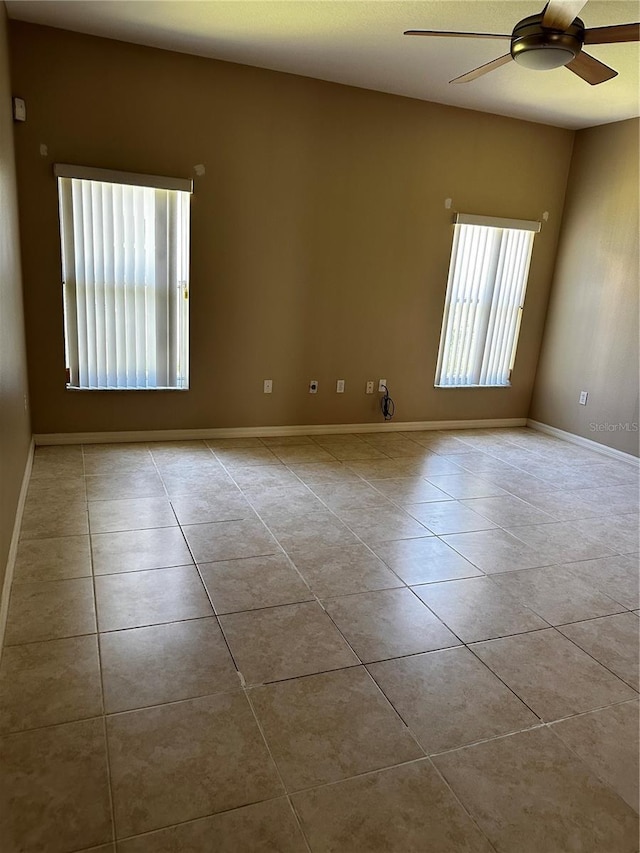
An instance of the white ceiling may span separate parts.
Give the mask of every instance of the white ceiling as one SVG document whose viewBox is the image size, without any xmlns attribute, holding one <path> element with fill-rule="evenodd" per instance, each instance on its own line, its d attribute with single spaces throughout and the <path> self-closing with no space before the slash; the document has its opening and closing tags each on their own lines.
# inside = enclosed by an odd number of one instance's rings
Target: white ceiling
<svg viewBox="0 0 640 853">
<path fill-rule="evenodd" d="M 449 80 L 509 51 L 509 41 L 405 37 L 405 29 L 424 29 L 510 33 L 518 19 L 541 11 L 545 0 L 334 0 L 96 0 L 6 0 L 8 15 L 12 18 L 125 41 L 307 76 L 324 80 L 571 128 L 583 128 L 640 115 L 639 50 L 638 44 L 592 45 L 587 51 L 619 72 L 617 77 L 594 88 L 564 68 L 541 72 L 527 70 L 512 62 L 469 84 L 448 84 Z M 640 21 L 640 3 L 635 0 L 590 0 L 580 15 L 587 27 Z"/>
</svg>

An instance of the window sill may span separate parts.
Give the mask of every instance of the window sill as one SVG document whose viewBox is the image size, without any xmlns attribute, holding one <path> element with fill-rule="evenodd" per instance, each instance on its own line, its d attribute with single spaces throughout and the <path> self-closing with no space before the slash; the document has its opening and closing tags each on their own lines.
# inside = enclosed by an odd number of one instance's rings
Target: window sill
<svg viewBox="0 0 640 853">
<path fill-rule="evenodd" d="M 66 385 L 65 390 L 76 393 L 78 392 L 83 393 L 90 392 L 88 393 L 141 392 L 180 392 L 189 391 L 188 387 L 184 388 L 170 387 L 132 387 L 128 388 L 106 387 L 81 387 Z"/>
<path fill-rule="evenodd" d="M 510 388 L 512 383 L 508 382 L 507 383 L 495 384 L 460 385 L 439 385 L 435 384 L 433 387 L 439 390 L 449 390 L 472 389 L 502 388 Z"/>
</svg>

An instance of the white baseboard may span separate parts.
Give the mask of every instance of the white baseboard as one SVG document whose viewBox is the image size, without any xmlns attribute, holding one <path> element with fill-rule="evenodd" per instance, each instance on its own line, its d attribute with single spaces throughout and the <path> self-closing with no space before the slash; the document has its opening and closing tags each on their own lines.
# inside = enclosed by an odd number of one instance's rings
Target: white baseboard
<svg viewBox="0 0 640 853">
<path fill-rule="evenodd" d="M 636 466 L 640 466 L 640 459 L 630 454 L 602 444 L 598 442 L 531 419 L 527 419 L 527 426 L 535 430 L 558 438 L 568 442 L 585 448 L 617 460 Z"/>
<path fill-rule="evenodd" d="M 35 443 L 32 438 L 26 462 L 16 511 L 11 539 L 0 600 L 0 654 L 3 647 L 9 600 L 18 546 L 20 531 L 33 462 Z"/>
<path fill-rule="evenodd" d="M 392 422 L 353 424 L 306 425 L 194 429 L 69 433 L 39 434 L 34 435 L 35 445 L 53 445 L 168 441 L 223 438 L 289 436 L 304 435 L 368 433 L 389 432 L 403 432 L 432 430 L 478 429 L 527 426 L 527 418 L 506 418 L 499 419 L 405 422 Z"/>
</svg>

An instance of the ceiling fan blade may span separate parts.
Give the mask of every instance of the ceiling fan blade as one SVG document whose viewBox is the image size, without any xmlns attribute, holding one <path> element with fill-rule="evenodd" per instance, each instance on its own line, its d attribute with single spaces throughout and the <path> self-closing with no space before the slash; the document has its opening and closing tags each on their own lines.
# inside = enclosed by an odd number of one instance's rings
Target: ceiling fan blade
<svg viewBox="0 0 640 853">
<path fill-rule="evenodd" d="M 481 33 L 459 32 L 434 31 L 416 30 L 409 30 L 404 32 L 404 35 L 417 36 L 440 37 L 476 38 L 487 39 L 510 39 L 511 35 L 499 34 Z"/>
<path fill-rule="evenodd" d="M 450 81 L 450 83 L 463 83 L 470 82 L 504 65 L 512 60 L 511 54 L 507 54 L 478 67 Z"/>
<path fill-rule="evenodd" d="M 631 23 L 587 29 L 584 35 L 584 44 L 602 44 L 619 43 L 640 41 L 640 23 Z"/>
<path fill-rule="evenodd" d="M 596 85 L 613 78 L 617 76 L 618 72 L 583 51 L 581 51 L 571 62 L 564 66 L 591 85 Z"/>
<path fill-rule="evenodd" d="M 582 9 L 586 4 L 586 0 L 549 0 L 545 8 L 542 23 L 542 27 L 564 31 L 571 25 Z"/>
</svg>

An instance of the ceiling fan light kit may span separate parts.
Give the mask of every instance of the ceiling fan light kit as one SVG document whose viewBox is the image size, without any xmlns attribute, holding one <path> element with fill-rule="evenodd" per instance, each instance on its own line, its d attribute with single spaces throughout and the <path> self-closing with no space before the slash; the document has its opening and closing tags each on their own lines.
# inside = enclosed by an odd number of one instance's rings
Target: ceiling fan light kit
<svg viewBox="0 0 640 853">
<path fill-rule="evenodd" d="M 450 83 L 465 83 L 470 82 L 514 60 L 526 69 L 539 71 L 565 67 L 590 85 L 597 85 L 618 76 L 616 71 L 582 50 L 584 44 L 608 44 L 640 41 L 640 23 L 622 24 L 586 29 L 583 22 L 577 15 L 586 4 L 586 0 L 550 0 L 541 13 L 524 18 L 516 24 L 510 36 L 504 34 L 443 32 L 423 30 L 407 30 L 404 35 L 493 39 L 510 39 L 510 52 L 453 79 Z"/>
<path fill-rule="evenodd" d="M 550 30 L 542 26 L 542 13 L 525 18 L 515 26 L 511 39 L 511 56 L 520 65 L 533 70 L 548 70 L 563 66 L 572 61 L 581 52 L 584 36 L 584 23 L 577 17 L 565 31 Z"/>
</svg>

